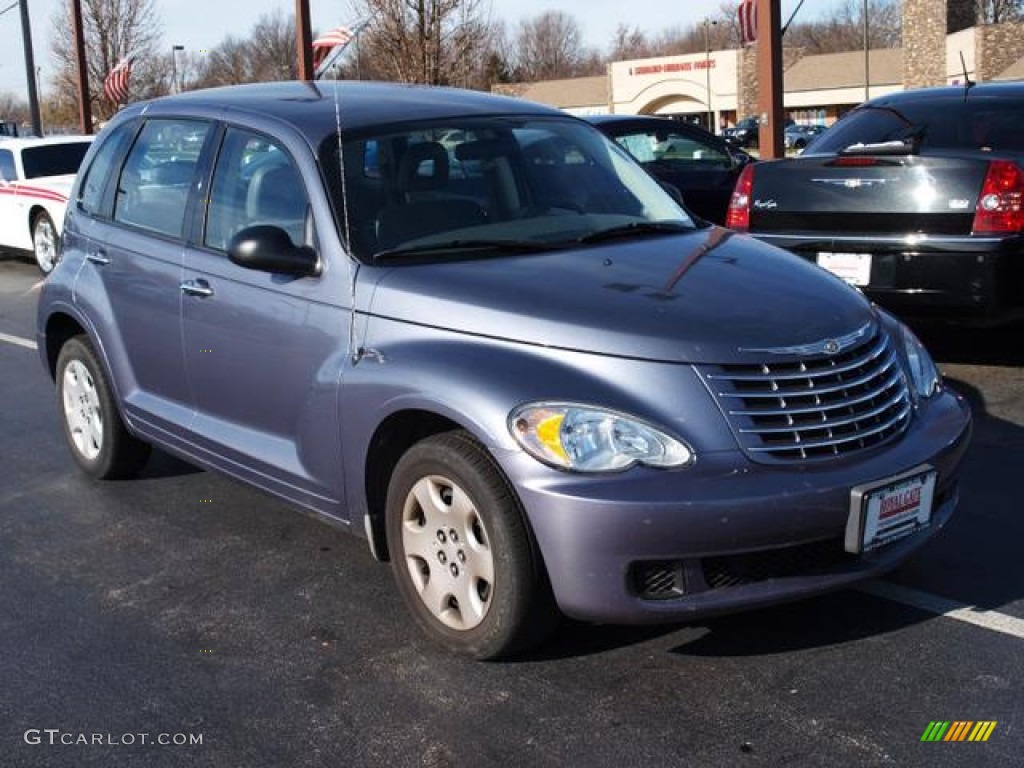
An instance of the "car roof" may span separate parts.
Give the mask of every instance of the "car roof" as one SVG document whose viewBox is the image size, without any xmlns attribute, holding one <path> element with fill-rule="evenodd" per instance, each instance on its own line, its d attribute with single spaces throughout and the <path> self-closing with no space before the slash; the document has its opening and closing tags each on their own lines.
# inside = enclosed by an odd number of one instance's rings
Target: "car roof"
<svg viewBox="0 0 1024 768">
<path fill-rule="evenodd" d="M 545 115 L 566 117 L 566 112 L 525 100 L 480 92 L 441 87 L 364 81 L 290 81 L 229 86 L 187 92 L 133 105 L 122 110 L 122 114 L 182 114 L 227 118 L 230 114 L 267 116 L 288 123 L 315 143 L 335 129 L 337 104 L 342 130 L 357 131 L 366 128 L 409 121 L 491 115 Z"/>
<path fill-rule="evenodd" d="M 90 142 L 95 138 L 89 135 L 61 135 L 63 136 L 37 137 L 13 137 L 0 139 L 0 148 L 8 149 L 14 151 L 31 147 L 71 143 Z"/>
<path fill-rule="evenodd" d="M 932 101 L 951 101 L 968 102 L 980 99 L 1010 99 L 1019 100 L 1024 99 L 1024 82 L 987 82 L 968 85 L 961 85 L 924 88 L 892 93 L 871 100 L 862 106 L 882 106 L 909 103 L 916 103 Z"/>
<path fill-rule="evenodd" d="M 602 114 L 598 115 L 589 115 L 581 116 L 587 121 L 596 124 L 608 124 L 632 122 L 648 122 L 654 124 L 686 125 L 687 124 L 669 117 L 663 116 L 635 114 Z"/>
</svg>

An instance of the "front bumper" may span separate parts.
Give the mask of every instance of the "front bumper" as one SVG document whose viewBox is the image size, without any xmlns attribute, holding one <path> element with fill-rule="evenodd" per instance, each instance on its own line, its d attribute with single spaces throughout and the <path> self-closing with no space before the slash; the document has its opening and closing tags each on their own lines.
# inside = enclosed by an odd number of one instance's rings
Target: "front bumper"
<svg viewBox="0 0 1024 768">
<path fill-rule="evenodd" d="M 678 621 L 788 600 L 845 586 L 891 570 L 945 525 L 957 504 L 957 480 L 971 431 L 969 409 L 962 399 L 946 391 L 927 403 L 901 438 L 854 458 L 779 467 L 754 464 L 737 451 L 699 456 L 695 466 L 671 472 L 640 469 L 598 477 L 563 473 L 543 467 L 523 453 L 507 453 L 499 459 L 521 497 L 561 611 L 571 617 L 591 621 L 634 624 Z M 846 555 L 843 548 L 852 486 L 889 477 L 926 462 L 939 471 L 931 526 L 865 555 Z"/>
<path fill-rule="evenodd" d="M 875 302 L 903 316 L 938 316 L 954 318 L 997 318 L 1012 317 L 1024 312 L 1024 238 L 1017 236 L 1002 238 L 961 237 L 957 238 L 899 237 L 849 237 L 837 238 L 819 235 L 782 234 L 751 232 L 759 239 L 790 251 L 810 261 L 816 261 L 818 252 L 863 253 L 872 256 L 870 283 L 861 289 Z"/>
</svg>

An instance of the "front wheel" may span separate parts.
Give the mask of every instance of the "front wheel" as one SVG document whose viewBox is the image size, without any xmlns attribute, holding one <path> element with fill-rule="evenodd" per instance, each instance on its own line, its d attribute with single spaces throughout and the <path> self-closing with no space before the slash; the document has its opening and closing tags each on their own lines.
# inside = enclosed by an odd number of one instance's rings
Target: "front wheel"
<svg viewBox="0 0 1024 768">
<path fill-rule="evenodd" d="M 398 462 L 389 485 L 387 501 L 387 535 L 394 575 L 403 598 L 426 633 L 451 650 L 478 659 L 492 659 L 522 651 L 543 641 L 558 619 L 540 560 L 531 540 L 515 495 L 485 449 L 466 432 L 450 432 L 426 438 L 412 447 Z"/>
<path fill-rule="evenodd" d="M 46 212 L 40 212 L 35 218 L 32 228 L 32 239 L 34 256 L 38 267 L 44 275 L 48 275 L 56 265 L 59 258 L 59 241 L 53 221 Z"/>
<path fill-rule="evenodd" d="M 55 377 L 65 436 L 74 460 L 85 473 L 98 479 L 114 479 L 132 476 L 146 463 L 151 447 L 128 433 L 121 419 L 112 395 L 112 390 L 94 350 L 85 336 L 78 336 L 68 340 L 60 350 Z"/>
</svg>

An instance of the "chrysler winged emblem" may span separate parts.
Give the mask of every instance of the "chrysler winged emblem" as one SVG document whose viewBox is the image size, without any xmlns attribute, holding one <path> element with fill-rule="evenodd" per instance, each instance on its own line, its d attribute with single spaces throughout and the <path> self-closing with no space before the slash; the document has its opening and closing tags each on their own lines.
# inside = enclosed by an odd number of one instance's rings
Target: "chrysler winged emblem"
<svg viewBox="0 0 1024 768">
<path fill-rule="evenodd" d="M 835 355 L 852 346 L 869 334 L 873 327 L 873 322 L 868 322 L 853 332 L 836 338 L 828 338 L 806 344 L 782 347 L 766 348 L 738 348 L 742 352 L 751 352 L 784 355 L 799 355 L 804 356 L 825 354 L 831 356 Z"/>
</svg>

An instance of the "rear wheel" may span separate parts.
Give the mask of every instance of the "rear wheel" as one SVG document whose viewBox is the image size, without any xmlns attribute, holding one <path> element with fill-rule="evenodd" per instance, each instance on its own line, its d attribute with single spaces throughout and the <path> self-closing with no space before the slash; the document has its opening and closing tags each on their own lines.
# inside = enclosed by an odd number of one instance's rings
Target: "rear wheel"
<svg viewBox="0 0 1024 768">
<path fill-rule="evenodd" d="M 394 575 L 403 598 L 426 633 L 453 651 L 479 659 L 491 659 L 519 652 L 542 641 L 554 626 L 557 616 L 539 557 L 531 541 L 522 512 L 514 494 L 488 454 L 467 432 L 451 432 L 427 438 L 413 446 L 399 461 L 389 484 L 387 504 L 387 534 Z"/>
<path fill-rule="evenodd" d="M 44 211 L 37 214 L 33 222 L 32 231 L 32 239 L 34 256 L 38 267 L 44 275 L 48 275 L 56 265 L 59 258 L 59 241 L 53 221 L 47 213 Z"/>
<path fill-rule="evenodd" d="M 100 479 L 114 479 L 134 475 L 145 464 L 150 452 L 150 446 L 128 434 L 112 396 L 112 390 L 96 355 L 86 336 L 77 336 L 67 341 L 61 349 L 58 359 L 56 373 L 57 390 L 65 436 L 73 457 L 81 469 L 90 476 Z"/>
</svg>

